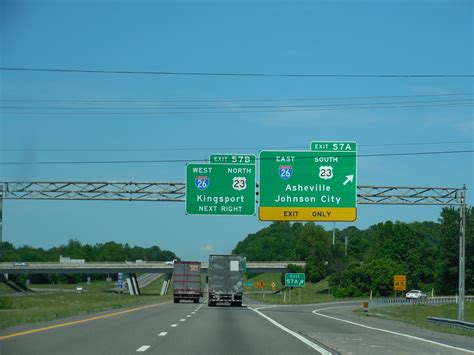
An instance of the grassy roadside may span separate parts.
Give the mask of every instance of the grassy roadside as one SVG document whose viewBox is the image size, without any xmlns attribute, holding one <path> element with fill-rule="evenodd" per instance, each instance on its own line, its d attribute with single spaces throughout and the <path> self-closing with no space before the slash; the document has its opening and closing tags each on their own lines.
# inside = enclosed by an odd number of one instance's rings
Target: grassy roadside
<svg viewBox="0 0 474 355">
<path fill-rule="evenodd" d="M 404 322 L 435 331 L 453 334 L 464 335 L 474 337 L 474 332 L 450 326 L 435 324 L 427 321 L 426 317 L 430 316 L 444 318 L 457 319 L 457 304 L 439 306 L 429 305 L 417 305 L 396 307 L 376 308 L 367 313 L 361 310 L 356 312 L 362 315 L 394 320 Z M 263 297 L 261 288 L 249 287 L 245 287 L 245 291 L 250 298 L 257 301 L 272 304 L 300 304 L 319 303 L 335 301 L 342 301 L 329 294 L 328 280 L 324 280 L 316 284 L 308 283 L 301 289 L 293 288 L 290 302 L 288 289 L 276 295 L 267 292 Z M 255 284 L 262 281 L 266 284 L 262 291 L 268 292 L 273 291 L 271 285 L 273 281 L 276 284 L 275 291 L 284 287 L 281 283 L 280 274 L 262 274 L 248 280 Z M 465 320 L 469 322 L 474 322 L 474 303 L 468 302 L 465 305 Z"/>
<path fill-rule="evenodd" d="M 449 305 L 436 306 L 434 305 L 415 305 L 395 307 L 376 308 L 370 311 L 365 315 L 381 318 L 400 321 L 418 326 L 424 328 L 446 333 L 471 336 L 474 337 L 474 331 L 466 330 L 446 325 L 431 323 L 425 318 L 429 316 L 444 318 L 457 319 L 457 304 L 451 304 Z M 474 303 L 466 301 L 465 306 L 464 320 L 468 322 L 474 322 Z"/>
<path fill-rule="evenodd" d="M 104 290 L 115 286 L 115 283 L 105 282 L 93 282 L 89 285 L 84 285 L 84 292 L 79 293 L 75 292 L 53 292 L 20 294 L 16 295 L 4 295 L 0 296 L 0 330 L 14 326 L 58 319 L 67 317 L 87 314 L 102 311 L 152 303 L 166 302 L 170 300 L 172 296 L 159 296 L 159 291 L 161 291 L 162 277 L 142 289 L 142 296 L 133 296 L 123 293 L 120 295 L 109 292 L 104 292 Z M 56 288 L 59 286 L 64 289 L 75 289 L 75 285 L 46 285 L 42 288 Z"/>
<path fill-rule="evenodd" d="M 245 287 L 244 291 L 251 299 L 262 302 L 274 304 L 296 304 L 319 303 L 335 301 L 337 300 L 329 292 L 329 284 L 327 279 L 315 284 L 311 283 L 306 283 L 304 287 L 300 288 L 293 288 L 291 291 L 287 289 L 277 294 L 270 293 L 284 288 L 284 286 L 281 282 L 281 274 L 270 274 L 261 274 L 246 281 L 252 281 L 254 285 L 262 281 L 264 282 L 265 288 Z M 272 283 L 276 286 L 273 290 Z"/>
</svg>

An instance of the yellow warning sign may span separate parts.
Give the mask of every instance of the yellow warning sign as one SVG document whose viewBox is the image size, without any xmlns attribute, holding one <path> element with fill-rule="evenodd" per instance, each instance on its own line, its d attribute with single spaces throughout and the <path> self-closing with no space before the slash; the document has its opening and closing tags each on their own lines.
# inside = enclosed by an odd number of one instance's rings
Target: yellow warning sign
<svg viewBox="0 0 474 355">
<path fill-rule="evenodd" d="M 397 291 L 405 291 L 406 289 L 406 275 L 394 275 L 394 290 Z"/>
<path fill-rule="evenodd" d="M 265 282 L 263 281 L 259 281 L 254 283 L 254 287 L 259 288 L 264 288 L 265 286 Z"/>
</svg>

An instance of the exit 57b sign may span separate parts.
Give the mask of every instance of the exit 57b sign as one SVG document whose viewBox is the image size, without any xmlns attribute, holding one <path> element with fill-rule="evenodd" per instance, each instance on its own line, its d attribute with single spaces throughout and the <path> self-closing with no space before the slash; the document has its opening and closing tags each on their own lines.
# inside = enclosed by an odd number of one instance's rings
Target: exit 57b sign
<svg viewBox="0 0 474 355">
<path fill-rule="evenodd" d="M 210 159 L 211 163 L 191 163 L 186 166 L 186 214 L 215 215 L 255 215 L 255 197 L 256 193 L 255 188 L 256 184 L 255 179 L 255 156 L 251 155 L 212 155 Z"/>
<path fill-rule="evenodd" d="M 355 142 L 311 142 L 311 151 L 260 151 L 260 198 L 259 219 L 268 221 L 281 220 L 306 221 L 354 221 L 356 217 L 356 158 L 357 150 Z"/>
</svg>

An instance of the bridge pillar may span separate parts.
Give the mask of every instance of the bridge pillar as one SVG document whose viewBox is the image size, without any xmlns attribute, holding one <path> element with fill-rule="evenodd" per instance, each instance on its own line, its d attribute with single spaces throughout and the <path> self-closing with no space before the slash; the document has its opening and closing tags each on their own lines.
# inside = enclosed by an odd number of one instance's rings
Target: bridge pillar
<svg viewBox="0 0 474 355">
<path fill-rule="evenodd" d="M 173 274 L 169 273 L 165 273 L 164 276 L 162 287 L 162 289 L 160 295 L 163 296 L 167 294 L 170 282 Z"/>
<path fill-rule="evenodd" d="M 137 278 L 136 273 L 129 273 L 127 279 L 126 279 L 128 286 L 128 288 L 130 295 L 140 295 L 140 290 Z"/>
</svg>

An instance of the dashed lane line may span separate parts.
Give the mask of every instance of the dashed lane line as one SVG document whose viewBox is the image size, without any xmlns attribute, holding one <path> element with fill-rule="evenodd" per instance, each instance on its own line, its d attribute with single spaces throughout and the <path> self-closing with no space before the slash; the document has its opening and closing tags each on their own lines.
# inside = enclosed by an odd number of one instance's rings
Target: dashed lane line
<svg viewBox="0 0 474 355">
<path fill-rule="evenodd" d="M 144 352 L 150 348 L 150 345 L 144 345 L 142 346 L 135 351 L 139 352 Z"/>
<path fill-rule="evenodd" d="M 178 327 L 178 324 L 171 324 L 171 327 Z"/>
<path fill-rule="evenodd" d="M 163 337 L 163 336 L 167 335 L 168 332 L 162 332 L 158 334 L 158 336 Z"/>
</svg>

